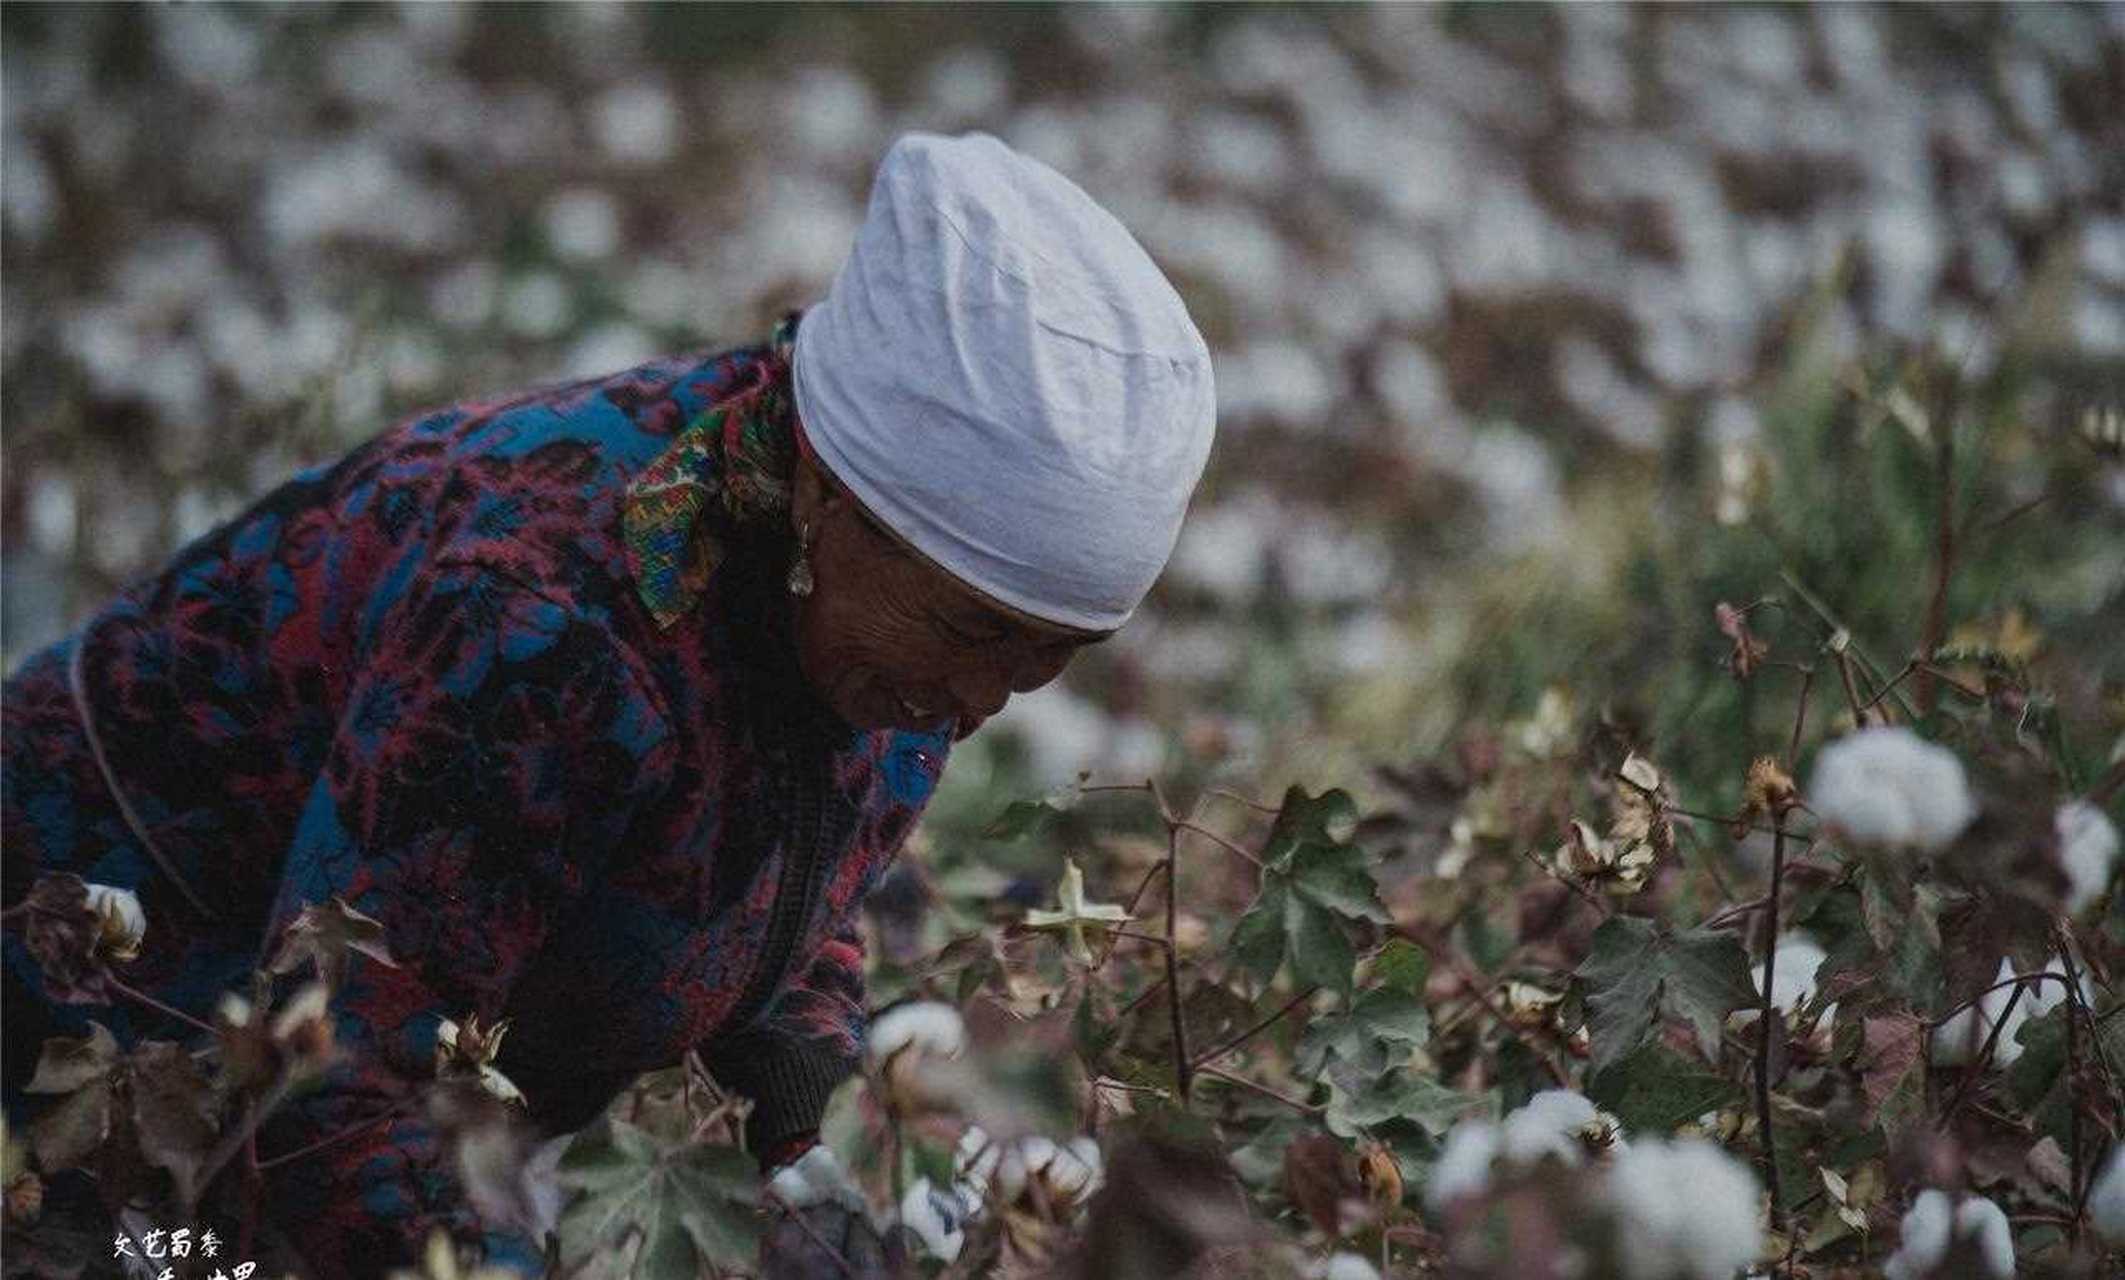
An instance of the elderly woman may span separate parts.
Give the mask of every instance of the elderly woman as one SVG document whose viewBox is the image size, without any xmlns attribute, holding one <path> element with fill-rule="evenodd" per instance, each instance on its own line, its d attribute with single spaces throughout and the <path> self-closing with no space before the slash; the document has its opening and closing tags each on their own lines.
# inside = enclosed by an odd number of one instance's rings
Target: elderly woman
<svg viewBox="0 0 2125 1280">
<path fill-rule="evenodd" d="M 149 925 L 124 982 L 168 1007 L 207 1020 L 305 906 L 339 899 L 381 923 L 393 966 L 357 958 L 333 1002 L 341 1058 L 324 1087 L 276 1112 L 257 1140 L 269 1157 L 341 1136 L 270 1171 L 267 1210 L 305 1253 L 306 1280 L 375 1274 L 408 1259 L 437 1225 L 501 1263 L 537 1271 L 535 1246 L 478 1221 L 426 1116 L 394 1105 L 432 1075 L 440 1023 L 510 1020 L 497 1065 L 548 1134 L 580 1128 L 629 1081 L 697 1049 L 719 1080 L 753 1100 L 749 1141 L 770 1168 L 806 1147 L 831 1089 L 855 1067 L 865 1015 L 858 909 L 921 813 L 954 741 L 1127 620 L 1169 555 L 1213 436 L 1209 355 L 1178 296 L 1128 233 L 1074 184 L 991 138 L 909 135 L 884 158 L 855 247 L 823 303 L 784 321 L 766 345 L 665 359 L 601 379 L 453 407 L 409 420 L 338 461 L 300 474 L 23 664 L 5 686 L 5 901 L 18 903 L 39 874 L 61 871 L 138 893 Z M 39 1042 L 104 1022 L 122 1043 L 189 1032 L 145 1002 L 63 1003 L 13 928 L 7 933 L 7 1109 L 19 1124 Z"/>
</svg>

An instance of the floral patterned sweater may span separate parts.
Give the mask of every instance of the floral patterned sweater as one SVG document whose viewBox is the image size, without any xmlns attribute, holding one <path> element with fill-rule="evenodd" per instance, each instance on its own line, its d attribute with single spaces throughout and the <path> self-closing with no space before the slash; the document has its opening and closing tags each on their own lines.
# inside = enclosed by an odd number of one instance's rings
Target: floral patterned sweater
<svg viewBox="0 0 2125 1280">
<path fill-rule="evenodd" d="M 397 969 L 356 957 L 333 1008 L 342 1056 L 322 1089 L 285 1107 L 259 1133 L 266 1160 L 380 1116 L 432 1074 L 440 1021 L 511 1021 L 497 1062 L 549 1134 L 580 1128 L 634 1077 L 698 1049 L 718 1079 L 757 1100 L 750 1135 L 760 1151 L 814 1128 L 827 1095 L 857 1061 L 864 1014 L 858 909 L 928 800 L 951 735 L 854 731 L 819 703 L 795 669 L 788 619 L 786 532 L 711 510 L 722 554 L 694 609 L 660 628 L 634 588 L 621 526 L 628 485 L 707 410 L 753 400 L 788 415 L 786 346 L 775 344 L 662 359 L 614 376 L 448 408 L 410 419 L 336 462 L 301 473 L 20 667 L 5 685 L 4 901 L 14 903 L 48 870 L 137 890 L 149 921 L 142 952 L 120 975 L 171 1006 L 208 1020 L 223 991 L 241 988 L 300 908 L 338 897 L 382 923 Z M 538 1274 L 538 1244 L 480 1223 L 429 1120 L 415 1108 L 270 1171 L 268 1211 L 305 1253 L 308 1280 L 377 1274 L 413 1261 L 432 1227 L 485 1246 L 490 1262 Z M 19 1123 L 38 1041 L 103 1022 L 121 1041 L 188 1038 L 185 1025 L 135 1002 L 60 1005 L 45 998 L 37 965 L 8 932 L 8 1112 Z"/>
</svg>

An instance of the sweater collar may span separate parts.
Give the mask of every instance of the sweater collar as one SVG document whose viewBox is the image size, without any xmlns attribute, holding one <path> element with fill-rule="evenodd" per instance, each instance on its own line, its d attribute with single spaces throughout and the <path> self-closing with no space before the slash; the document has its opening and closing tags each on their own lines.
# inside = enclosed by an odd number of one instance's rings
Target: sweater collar
<svg viewBox="0 0 2125 1280">
<path fill-rule="evenodd" d="M 733 391 L 699 413 L 674 438 L 672 443 L 629 484 L 623 505 L 623 542 L 628 567 L 646 608 L 660 629 L 668 628 L 698 607 L 709 580 L 730 552 L 732 526 L 786 522 L 791 502 L 791 481 L 798 444 L 791 381 L 791 353 L 801 312 L 791 312 L 777 325 L 768 343 L 754 350 Z"/>
</svg>

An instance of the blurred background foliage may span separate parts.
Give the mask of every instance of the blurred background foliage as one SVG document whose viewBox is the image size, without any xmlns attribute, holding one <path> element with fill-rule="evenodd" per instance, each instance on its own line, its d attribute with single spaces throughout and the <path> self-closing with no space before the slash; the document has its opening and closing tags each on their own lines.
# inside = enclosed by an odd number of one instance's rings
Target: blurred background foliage
<svg viewBox="0 0 2125 1280">
<path fill-rule="evenodd" d="M 2125 475 L 2103 415 L 2125 410 L 2125 18 L 2118 6 L 1382 6 L 10 5 L 0 12 L 4 540 L 0 641 L 9 665 L 288 473 L 432 404 L 761 338 L 777 312 L 823 293 L 860 219 L 871 167 L 899 131 L 985 129 L 1067 172 L 1116 213 L 1175 278 L 1211 342 L 1221 391 L 1220 443 L 1172 567 L 1138 621 L 959 749 L 926 831 L 940 862 L 1013 856 L 976 838 L 1003 798 L 1037 794 L 1074 776 L 1239 779 L 1266 796 L 1293 780 L 1382 795 L 1368 767 L 1481 747 L 1482 725 L 1627 725 L 1703 808 L 1730 807 L 1748 751 L 1780 746 L 1784 713 L 1753 715 L 1710 612 L 1798 582 L 1821 608 L 1750 615 L 1785 650 L 1841 624 L 1888 675 L 1915 648 L 1934 587 L 1940 440 L 1950 438 L 1957 546 L 1945 622 L 2049 664 L 2057 718 L 2095 769 L 2116 737 L 2125 660 Z M 1837 706 L 1828 676 L 1815 685 L 1825 727 Z"/>
</svg>

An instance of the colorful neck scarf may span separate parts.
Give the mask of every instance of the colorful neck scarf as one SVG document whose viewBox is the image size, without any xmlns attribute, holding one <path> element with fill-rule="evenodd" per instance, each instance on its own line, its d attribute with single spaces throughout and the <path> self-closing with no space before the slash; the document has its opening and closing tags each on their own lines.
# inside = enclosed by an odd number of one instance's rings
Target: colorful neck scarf
<svg viewBox="0 0 2125 1280">
<path fill-rule="evenodd" d="M 790 381 L 791 351 L 801 313 L 791 312 L 777 326 L 765 351 L 749 374 L 752 383 L 706 409 L 677 434 L 673 443 L 629 484 L 622 517 L 626 554 L 640 595 L 659 628 L 667 628 L 693 610 L 727 550 L 716 520 L 701 518 L 716 501 L 730 522 L 745 523 L 788 516 L 798 443 Z"/>
</svg>

